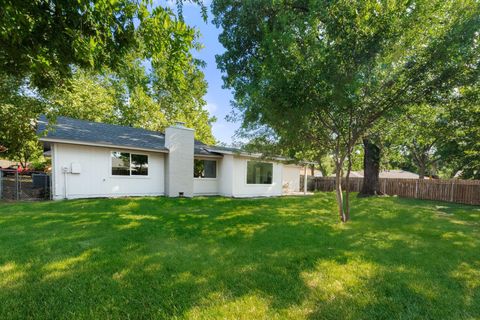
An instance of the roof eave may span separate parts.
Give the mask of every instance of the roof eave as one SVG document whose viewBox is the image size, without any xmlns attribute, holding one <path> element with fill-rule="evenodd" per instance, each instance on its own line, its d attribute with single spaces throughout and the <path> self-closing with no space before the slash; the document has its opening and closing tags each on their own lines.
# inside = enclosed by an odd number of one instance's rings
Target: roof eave
<svg viewBox="0 0 480 320">
<path fill-rule="evenodd" d="M 81 145 L 99 147 L 113 148 L 124 149 L 155 152 L 160 153 L 169 153 L 169 150 L 165 148 L 161 149 L 151 148 L 145 148 L 132 146 L 122 145 L 106 144 L 84 141 L 80 141 L 56 138 L 40 137 L 38 140 L 42 142 L 57 143 L 72 144 L 77 145 Z"/>
</svg>

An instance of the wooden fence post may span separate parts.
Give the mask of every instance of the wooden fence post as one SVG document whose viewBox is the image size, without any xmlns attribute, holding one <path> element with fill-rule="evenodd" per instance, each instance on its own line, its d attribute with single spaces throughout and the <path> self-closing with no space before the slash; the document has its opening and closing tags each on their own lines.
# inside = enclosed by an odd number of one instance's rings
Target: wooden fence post
<svg viewBox="0 0 480 320">
<path fill-rule="evenodd" d="M 453 202 L 454 200 L 454 184 L 455 180 L 452 180 L 451 189 L 451 194 L 450 201 Z"/>
<path fill-rule="evenodd" d="M 416 182 L 415 191 L 415 198 L 418 198 L 418 193 L 419 181 L 417 178 Z"/>
</svg>

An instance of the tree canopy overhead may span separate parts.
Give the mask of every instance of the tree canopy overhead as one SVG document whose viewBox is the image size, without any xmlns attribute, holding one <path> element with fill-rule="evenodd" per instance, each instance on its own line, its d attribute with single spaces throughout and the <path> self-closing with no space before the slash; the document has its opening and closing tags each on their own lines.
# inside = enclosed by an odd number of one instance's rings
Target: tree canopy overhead
<svg viewBox="0 0 480 320">
<path fill-rule="evenodd" d="M 153 66 L 162 66 L 167 72 L 167 77 L 174 77 L 189 64 L 192 59 L 190 51 L 195 45 L 195 30 L 189 27 L 170 10 L 159 6 L 152 7 L 152 0 L 102 0 L 90 1 L 50 0 L 28 1 L 3 0 L 0 13 L 0 66 L 5 73 L 23 78 L 29 77 L 35 86 L 42 88 L 49 88 L 70 77 L 72 65 L 82 68 L 99 70 L 105 66 L 116 70 L 130 50 L 144 46 L 144 58 L 151 60 Z"/>
<path fill-rule="evenodd" d="M 409 106 L 434 100 L 459 85 L 478 80 L 479 67 L 480 5 L 477 1 L 342 1 L 246 1 L 216 0 L 213 5 L 214 21 L 224 30 L 219 39 L 226 49 L 225 53 L 217 57 L 218 67 L 225 72 L 224 85 L 234 90 L 235 106 L 244 129 L 268 126 L 283 141 L 295 148 L 301 147 L 307 149 L 324 148 L 333 152 L 336 168 L 339 211 L 343 220 L 348 220 L 348 196 L 344 207 L 339 179 L 345 161 L 349 161 L 354 146 L 375 122 L 387 115 L 392 116 Z"/>
</svg>

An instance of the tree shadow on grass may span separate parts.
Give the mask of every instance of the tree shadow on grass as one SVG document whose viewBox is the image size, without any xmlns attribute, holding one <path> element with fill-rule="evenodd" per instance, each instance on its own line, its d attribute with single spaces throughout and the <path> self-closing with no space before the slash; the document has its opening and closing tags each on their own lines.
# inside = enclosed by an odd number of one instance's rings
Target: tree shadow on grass
<svg viewBox="0 0 480 320">
<path fill-rule="evenodd" d="M 453 223 L 454 219 L 469 222 L 452 206 L 450 217 L 439 216 L 432 205 L 392 198 L 355 200 L 353 206 L 353 221 L 345 226 L 337 222 L 333 197 L 328 193 L 309 198 L 243 199 L 209 198 L 185 199 L 150 198 L 103 200 L 81 200 L 23 206 L 18 213 L 12 211 L 0 216 L 0 246 L 2 250 L 0 261 L 0 298 L 7 302 L 0 307 L 0 315 L 6 317 L 67 318 L 169 318 L 173 317 L 234 318 L 248 311 L 253 312 L 250 317 L 311 318 L 413 318 L 439 316 L 445 318 L 478 317 L 479 286 L 475 279 L 477 270 L 479 238 L 471 235 L 472 225 Z"/>
</svg>

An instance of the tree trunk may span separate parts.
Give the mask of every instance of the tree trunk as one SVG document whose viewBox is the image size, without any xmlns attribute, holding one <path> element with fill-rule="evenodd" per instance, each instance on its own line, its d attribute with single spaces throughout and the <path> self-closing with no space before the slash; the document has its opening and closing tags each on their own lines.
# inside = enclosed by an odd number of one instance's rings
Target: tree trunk
<svg viewBox="0 0 480 320">
<path fill-rule="evenodd" d="M 379 173 L 381 154 L 381 149 L 371 140 L 367 138 L 363 138 L 364 152 L 364 175 L 362 188 L 358 196 L 361 197 L 365 197 L 372 196 L 380 194 L 379 177 Z"/>
<path fill-rule="evenodd" d="M 322 177 L 326 177 L 328 176 L 328 172 L 326 168 L 322 165 L 321 160 L 322 160 L 321 158 L 318 162 L 318 167 L 322 175 Z"/>
<path fill-rule="evenodd" d="M 335 181 L 336 197 L 339 215 L 340 218 L 342 222 L 346 222 L 346 218 L 344 209 L 343 204 L 342 182 L 342 163 L 340 163 L 336 162 L 336 177 Z"/>
<path fill-rule="evenodd" d="M 425 165 L 420 164 L 419 167 L 419 179 L 424 179 L 425 177 L 426 169 Z"/>
<path fill-rule="evenodd" d="M 19 158 L 19 162 L 22 168 L 23 169 L 27 167 L 27 164 L 29 159 L 27 155 L 25 154 L 24 154 Z"/>
<path fill-rule="evenodd" d="M 350 218 L 350 205 L 349 201 L 350 193 L 350 175 L 352 166 L 351 151 L 349 151 L 348 158 L 348 165 L 346 177 L 346 189 L 345 204 L 344 217 L 343 222 L 347 222 Z"/>
</svg>

